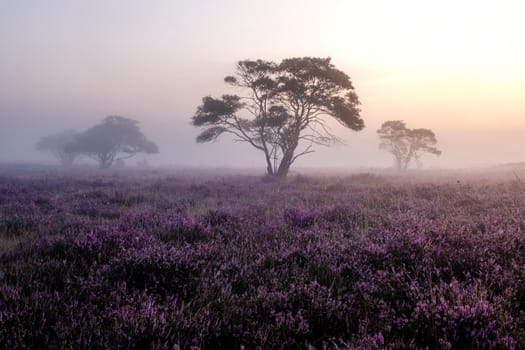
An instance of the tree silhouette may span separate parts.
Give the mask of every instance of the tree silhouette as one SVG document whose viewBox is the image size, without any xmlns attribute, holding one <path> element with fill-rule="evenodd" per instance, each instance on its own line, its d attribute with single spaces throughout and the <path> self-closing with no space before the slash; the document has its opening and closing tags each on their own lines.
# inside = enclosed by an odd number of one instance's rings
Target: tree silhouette
<svg viewBox="0 0 525 350">
<path fill-rule="evenodd" d="M 359 114 L 359 101 L 349 76 L 330 63 L 331 58 L 320 58 L 305 57 L 284 59 L 279 63 L 260 60 L 246 60 L 238 62 L 235 76 L 228 76 L 224 79 L 226 83 L 242 91 L 243 95 L 224 95 L 219 99 L 205 96 L 192 119 L 193 126 L 206 127 L 197 137 L 197 142 L 207 142 L 215 140 L 224 133 L 232 135 L 236 141 L 247 143 L 264 153 L 267 172 L 271 176 L 285 177 L 294 161 L 301 156 L 314 152 L 313 145 L 328 146 L 338 141 L 326 122 L 326 117 L 332 117 L 347 128 L 357 131 L 364 128 L 364 123 Z M 296 150 L 301 145 L 303 149 Z"/>
<path fill-rule="evenodd" d="M 37 142 L 36 147 L 37 150 L 48 151 L 52 153 L 55 158 L 59 161 L 62 166 L 71 166 L 79 155 L 79 153 L 70 151 L 67 149 L 67 145 L 72 142 L 77 134 L 75 130 L 69 129 L 55 134 L 51 134 L 43 137 Z"/>
<path fill-rule="evenodd" d="M 423 154 L 428 153 L 440 156 L 442 152 L 436 148 L 437 140 L 434 132 L 428 129 L 408 129 L 403 121 L 397 120 L 384 122 L 379 130 L 377 130 L 380 140 L 380 148 L 389 152 L 394 156 L 396 169 L 404 169 L 408 168 L 412 160 L 414 160 L 418 168 L 422 167 L 421 158 Z"/>
<path fill-rule="evenodd" d="M 100 123 L 90 128 L 77 136 L 73 142 L 68 145 L 68 150 L 84 154 L 98 161 L 100 168 L 110 168 L 116 161 L 132 157 L 138 153 L 158 153 L 158 147 L 154 142 L 150 141 L 143 135 L 138 126 L 138 122 L 132 119 L 119 116 L 108 116 Z"/>
</svg>

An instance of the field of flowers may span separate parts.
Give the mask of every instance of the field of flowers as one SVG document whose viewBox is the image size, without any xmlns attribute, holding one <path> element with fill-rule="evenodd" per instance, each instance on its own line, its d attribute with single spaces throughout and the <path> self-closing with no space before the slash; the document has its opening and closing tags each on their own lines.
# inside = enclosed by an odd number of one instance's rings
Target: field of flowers
<svg viewBox="0 0 525 350">
<path fill-rule="evenodd" d="M 293 176 L 281 182 L 255 176 L 185 176 L 154 171 L 88 174 L 22 170 L 0 174 L 0 348 L 247 349 L 524 349 L 525 341 L 525 186 L 518 180 L 409 180 L 371 174 L 333 177 Z"/>
</svg>

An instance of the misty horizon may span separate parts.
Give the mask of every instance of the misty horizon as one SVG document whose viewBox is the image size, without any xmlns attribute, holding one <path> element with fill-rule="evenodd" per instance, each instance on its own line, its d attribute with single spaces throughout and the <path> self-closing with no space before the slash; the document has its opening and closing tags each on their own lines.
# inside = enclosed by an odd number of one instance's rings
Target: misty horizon
<svg viewBox="0 0 525 350">
<path fill-rule="evenodd" d="M 314 1 L 280 4 L 273 2 L 256 5 L 257 17 L 244 16 L 249 5 L 237 1 L 203 2 L 197 7 L 181 2 L 158 1 L 155 6 L 117 1 L 109 5 L 96 1 L 86 4 L 52 1 L 48 3 L 7 1 L 3 3 L 0 18 L 0 46 L 5 54 L 0 57 L 0 162 L 54 162 L 50 155 L 35 150 L 35 144 L 41 137 L 66 129 L 85 130 L 109 115 L 120 115 L 139 121 L 141 130 L 159 146 L 160 154 L 147 156 L 149 164 L 161 166 L 263 168 L 265 163 L 257 151 L 225 137 L 208 145 L 194 142 L 199 130 L 191 125 L 191 119 L 203 96 L 219 96 L 233 91 L 222 82 L 224 77 L 233 73 L 237 61 L 245 59 L 279 60 L 290 57 L 331 57 L 335 65 L 350 76 L 360 99 L 365 129 L 356 133 L 330 121 L 335 133 L 345 144 L 328 147 L 317 147 L 314 153 L 298 159 L 296 167 L 389 168 L 393 164 L 391 156 L 378 148 L 377 130 L 385 120 L 404 120 L 411 128 L 429 128 L 435 132 L 442 155 L 423 157 L 424 168 L 455 168 L 523 162 L 525 101 L 519 96 L 525 85 L 525 71 L 520 63 L 525 57 L 525 45 L 520 38 L 523 27 L 519 15 L 520 4 L 508 1 L 498 7 L 482 3 L 453 7 L 453 2 L 426 6 L 408 0 L 394 7 L 386 2 L 374 2 L 376 6 L 350 2 L 332 1 L 323 5 Z M 296 24 L 279 33 L 258 31 L 258 24 L 269 22 L 277 29 L 289 21 L 290 12 Z M 410 13 L 402 23 L 390 19 L 388 13 L 399 14 Z M 218 20 L 226 14 L 234 14 L 229 24 Z M 484 25 L 487 20 L 497 24 L 489 32 Z M 203 20 L 202 12 L 210 18 L 210 24 Z M 310 27 L 314 21 L 322 25 Z"/>
</svg>

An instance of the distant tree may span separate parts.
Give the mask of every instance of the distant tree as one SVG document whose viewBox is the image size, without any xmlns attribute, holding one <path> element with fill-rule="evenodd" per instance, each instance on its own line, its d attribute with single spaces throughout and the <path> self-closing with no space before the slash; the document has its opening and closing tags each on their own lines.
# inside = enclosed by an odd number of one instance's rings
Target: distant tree
<svg viewBox="0 0 525 350">
<path fill-rule="evenodd" d="M 51 152 L 54 157 L 59 161 L 61 165 L 66 166 L 71 166 L 80 153 L 71 151 L 67 149 L 67 145 L 73 141 L 77 134 L 76 130 L 69 129 L 58 133 L 48 135 L 43 137 L 38 141 L 36 145 L 36 149 L 42 151 L 47 151 Z"/>
<path fill-rule="evenodd" d="M 412 129 L 409 134 L 412 153 L 411 154 L 415 161 L 418 168 L 422 168 L 421 156 L 426 153 L 435 155 L 439 156 L 443 153 L 435 147 L 437 140 L 434 132 L 428 129 Z"/>
<path fill-rule="evenodd" d="M 418 168 L 422 167 L 421 156 L 426 153 L 437 155 L 441 155 L 441 151 L 436 148 L 437 140 L 434 132 L 428 129 L 408 129 L 403 121 L 397 120 L 384 122 L 381 127 L 377 132 L 380 139 L 380 148 L 389 152 L 394 156 L 396 169 L 407 169 L 410 165 L 411 161 L 414 160 Z"/>
<path fill-rule="evenodd" d="M 313 152 L 313 145 L 328 146 L 338 141 L 328 125 L 325 117 L 332 117 L 344 126 L 352 130 L 358 131 L 364 128 L 364 123 L 359 114 L 359 101 L 349 76 L 334 67 L 330 58 L 320 58 L 305 57 L 284 59 L 279 63 L 260 60 L 246 60 L 238 62 L 235 76 L 228 76 L 224 79 L 226 83 L 241 90 L 244 95 L 224 95 L 219 99 L 205 96 L 192 119 L 193 126 L 206 127 L 197 138 L 197 142 L 207 142 L 216 140 L 223 132 L 234 136 L 235 141 L 245 142 L 264 153 L 267 172 L 270 176 L 285 177 L 294 161 L 299 157 Z M 296 151 L 300 144 L 304 145 L 303 149 Z"/>
<path fill-rule="evenodd" d="M 138 153 L 158 153 L 158 147 L 154 142 L 150 141 L 143 135 L 138 126 L 138 121 L 120 116 L 108 116 L 100 123 L 90 128 L 76 137 L 73 142 L 68 145 L 68 150 L 84 154 L 98 161 L 100 168 L 109 168 L 117 161 L 132 157 Z"/>
</svg>

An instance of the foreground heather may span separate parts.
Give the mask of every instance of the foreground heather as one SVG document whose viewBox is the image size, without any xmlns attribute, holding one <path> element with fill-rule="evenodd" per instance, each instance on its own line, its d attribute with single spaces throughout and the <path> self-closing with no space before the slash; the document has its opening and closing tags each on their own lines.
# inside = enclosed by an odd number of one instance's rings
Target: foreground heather
<svg viewBox="0 0 525 350">
<path fill-rule="evenodd" d="M 0 180 L 0 348 L 176 348 L 187 349 L 290 348 L 365 349 L 395 348 L 490 349 L 525 348 L 525 192 L 518 182 L 420 182 L 412 184 L 369 175 L 340 178 L 292 178 L 285 182 L 264 181 L 257 177 L 192 178 L 159 174 L 75 176 L 41 174 L 4 175 Z"/>
</svg>

